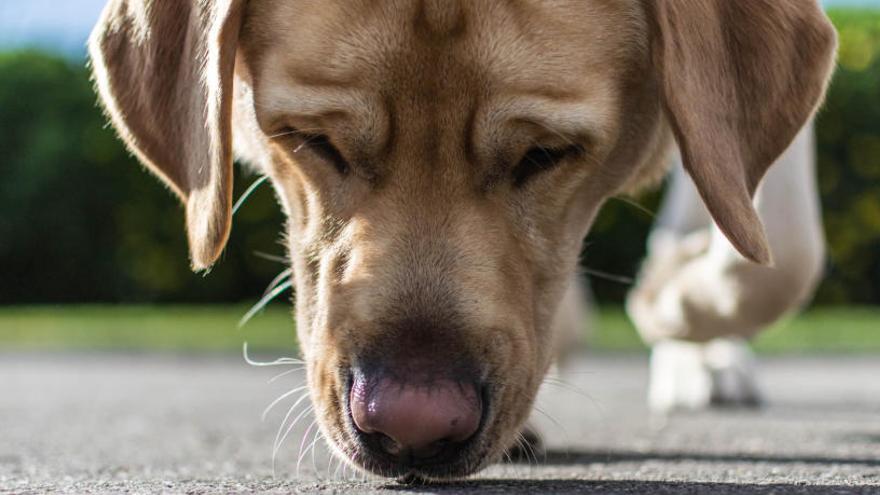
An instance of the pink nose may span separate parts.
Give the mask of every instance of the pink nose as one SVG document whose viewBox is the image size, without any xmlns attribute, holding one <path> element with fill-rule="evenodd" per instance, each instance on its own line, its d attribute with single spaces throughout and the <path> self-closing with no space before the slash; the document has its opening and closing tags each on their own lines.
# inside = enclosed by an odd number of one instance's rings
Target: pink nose
<svg viewBox="0 0 880 495">
<path fill-rule="evenodd" d="M 482 414 L 482 402 L 475 386 L 446 379 L 435 381 L 429 384 L 408 384 L 389 378 L 381 378 L 370 383 L 362 375 L 355 378 L 351 389 L 350 406 L 355 425 L 362 432 L 368 434 L 382 434 L 380 444 L 387 453 L 397 457 L 412 456 L 419 459 L 432 457 L 449 445 L 463 442 L 475 434 L 479 427 Z"/>
</svg>

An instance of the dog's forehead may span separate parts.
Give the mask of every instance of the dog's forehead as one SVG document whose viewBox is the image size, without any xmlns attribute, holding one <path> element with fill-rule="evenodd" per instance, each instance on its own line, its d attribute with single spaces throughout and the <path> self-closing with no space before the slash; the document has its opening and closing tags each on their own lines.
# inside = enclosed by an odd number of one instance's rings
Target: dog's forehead
<svg viewBox="0 0 880 495">
<path fill-rule="evenodd" d="M 640 2 L 633 0 L 579 0 L 567 1 L 513 0 L 481 1 L 439 0 L 328 1 L 320 0 L 261 0 L 250 3 L 244 38 L 249 57 L 259 59 L 255 64 L 264 87 L 278 88 L 296 86 L 323 89 L 322 94 L 332 94 L 334 88 L 411 97 L 420 93 L 439 99 L 443 94 L 468 95 L 479 93 L 527 90 L 562 99 L 614 78 L 636 53 L 643 52 L 646 27 Z"/>
</svg>

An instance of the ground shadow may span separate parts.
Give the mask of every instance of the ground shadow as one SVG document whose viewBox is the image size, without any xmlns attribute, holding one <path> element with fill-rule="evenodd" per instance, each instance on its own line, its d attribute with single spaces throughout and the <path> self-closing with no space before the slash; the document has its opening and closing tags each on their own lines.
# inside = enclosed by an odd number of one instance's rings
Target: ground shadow
<svg viewBox="0 0 880 495">
<path fill-rule="evenodd" d="M 716 495 L 733 494 L 756 495 L 825 495 L 831 493 L 843 493 L 855 495 L 877 495 L 878 487 L 860 486 L 807 485 L 797 483 L 754 484 L 698 482 L 680 482 L 621 480 L 606 481 L 602 480 L 493 480 L 489 479 L 438 485 L 387 485 L 383 488 L 394 491 L 421 493 L 455 494 L 477 492 L 481 493 L 528 494 L 573 494 L 586 493 L 607 495 L 624 494 L 630 495 L 639 494 L 709 494 Z"/>
<path fill-rule="evenodd" d="M 840 457 L 797 455 L 790 456 L 743 454 L 736 453 L 726 454 L 687 452 L 640 452 L 609 450 L 596 451 L 562 450 L 551 450 L 543 454 L 537 454 L 537 463 L 549 465 L 584 465 L 598 463 L 608 464 L 615 463 L 656 461 L 673 462 L 746 463 L 801 464 L 854 465 L 873 467 L 880 467 L 880 456 L 872 458 Z M 523 459 L 514 463 L 529 464 L 528 459 Z"/>
<path fill-rule="evenodd" d="M 784 483 L 686 482 L 634 480 L 496 479 L 482 479 L 442 485 L 412 485 L 390 484 L 383 487 L 392 491 L 423 493 L 512 493 L 516 494 L 533 493 L 571 494 L 576 493 L 615 494 L 683 494 L 808 495 L 835 493 L 880 495 L 880 486 L 807 485 L 803 482 Z M 797 455 L 791 456 L 678 452 L 584 451 L 560 451 L 550 450 L 544 455 L 539 455 L 537 464 L 551 466 L 586 466 L 592 464 L 602 464 L 655 461 L 670 462 L 804 464 L 841 465 L 857 465 L 869 467 L 880 467 L 880 458 L 859 458 Z M 536 464 L 533 460 L 514 461 L 514 464 Z"/>
</svg>

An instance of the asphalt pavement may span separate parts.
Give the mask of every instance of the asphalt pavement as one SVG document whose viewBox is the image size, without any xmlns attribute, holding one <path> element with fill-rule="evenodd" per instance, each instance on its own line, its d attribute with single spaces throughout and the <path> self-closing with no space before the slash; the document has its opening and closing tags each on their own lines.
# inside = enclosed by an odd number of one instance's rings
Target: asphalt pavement
<svg viewBox="0 0 880 495">
<path fill-rule="evenodd" d="M 302 385 L 303 375 L 296 370 L 268 384 L 266 380 L 289 368 L 248 366 L 240 356 L 0 352 L 0 493 L 341 493 L 364 492 L 399 493 L 618 493 L 622 494 L 711 493 L 777 494 L 880 493 L 880 356 L 762 357 L 762 382 L 768 401 L 762 409 L 679 414 L 666 418 L 652 417 L 645 408 L 646 356 L 622 354 L 587 354 L 577 358 L 561 384 L 544 387 L 534 419 L 549 446 L 546 455 L 520 463 L 496 465 L 465 482 L 439 486 L 407 486 L 362 475 L 340 465 L 315 438 L 310 416 L 304 416 L 283 442 L 273 463 L 273 445 L 279 425 L 298 394 L 289 395 L 261 421 L 262 410 L 282 393 Z"/>
</svg>

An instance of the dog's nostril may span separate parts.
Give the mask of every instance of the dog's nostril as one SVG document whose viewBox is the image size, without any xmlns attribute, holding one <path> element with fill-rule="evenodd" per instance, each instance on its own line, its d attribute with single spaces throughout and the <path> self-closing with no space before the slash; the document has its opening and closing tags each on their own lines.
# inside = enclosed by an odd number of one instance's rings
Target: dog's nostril
<svg viewBox="0 0 880 495">
<path fill-rule="evenodd" d="M 465 442 L 477 432 L 482 415 L 482 401 L 475 386 L 444 379 L 433 381 L 430 385 L 401 383 L 397 380 L 381 377 L 368 381 L 364 376 L 355 376 L 349 398 L 352 418 L 357 429 L 371 438 L 374 446 L 394 457 L 422 459 L 430 458 Z"/>
<path fill-rule="evenodd" d="M 379 443 L 382 449 L 387 453 L 393 456 L 397 456 L 401 454 L 404 448 L 398 442 L 391 438 L 386 435 L 379 433 Z"/>
</svg>

